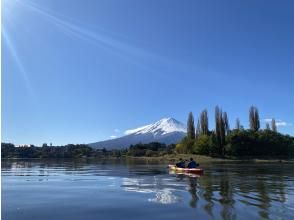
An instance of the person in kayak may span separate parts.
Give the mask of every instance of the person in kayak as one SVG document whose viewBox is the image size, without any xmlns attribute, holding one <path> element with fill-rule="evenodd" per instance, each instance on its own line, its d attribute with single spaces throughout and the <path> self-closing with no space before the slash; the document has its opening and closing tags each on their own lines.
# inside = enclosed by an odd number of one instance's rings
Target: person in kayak
<svg viewBox="0 0 294 220">
<path fill-rule="evenodd" d="M 178 159 L 181 161 L 177 163 L 176 162 L 176 167 L 183 168 L 185 168 L 185 162 L 182 158 Z"/>
<path fill-rule="evenodd" d="M 196 163 L 197 162 L 192 159 L 194 158 L 190 158 L 190 161 L 187 167 L 188 168 L 196 168 L 198 164 Z"/>
</svg>

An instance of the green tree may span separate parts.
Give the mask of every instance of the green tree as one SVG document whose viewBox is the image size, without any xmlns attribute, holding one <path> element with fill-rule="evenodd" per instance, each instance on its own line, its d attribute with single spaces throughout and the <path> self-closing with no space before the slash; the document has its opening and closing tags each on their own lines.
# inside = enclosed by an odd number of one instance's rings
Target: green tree
<svg viewBox="0 0 294 220">
<path fill-rule="evenodd" d="M 184 137 L 181 141 L 181 142 L 176 145 L 176 152 L 179 153 L 194 153 L 194 145 L 195 141 L 194 140 L 187 137 Z"/>
<path fill-rule="evenodd" d="M 219 107 L 217 105 L 215 108 L 215 129 L 216 141 L 219 148 L 219 154 L 221 151 L 221 130 L 219 121 L 221 117 L 221 111 Z"/>
<path fill-rule="evenodd" d="M 260 122 L 258 109 L 254 106 L 251 106 L 249 110 L 249 121 L 250 129 L 254 131 L 258 131 L 260 127 Z"/>
<path fill-rule="evenodd" d="M 197 122 L 196 131 L 195 138 L 197 141 L 198 138 L 201 134 L 200 122 L 198 118 Z"/>
<path fill-rule="evenodd" d="M 1 143 L 1 157 L 3 158 L 14 157 L 15 155 L 16 148 L 15 148 L 14 144 L 10 143 Z"/>
<path fill-rule="evenodd" d="M 226 137 L 226 126 L 224 120 L 223 114 L 221 109 L 217 106 L 215 108 L 215 129 L 216 139 L 217 145 L 219 149 L 219 154 L 224 156 L 225 135 Z"/>
<path fill-rule="evenodd" d="M 213 142 L 211 136 L 205 135 L 201 135 L 198 139 L 195 144 L 195 148 L 196 148 L 195 150 L 197 154 L 206 155 L 210 155 L 211 151 L 213 147 Z"/>
<path fill-rule="evenodd" d="M 177 153 L 182 154 L 186 153 L 187 151 L 187 150 L 186 146 L 182 143 L 178 143 L 177 145 L 176 143 L 176 149 L 175 149 Z"/>
<path fill-rule="evenodd" d="M 208 113 L 206 109 L 202 111 L 200 115 L 200 121 L 201 135 L 208 135 L 209 130 L 208 125 Z"/>
<path fill-rule="evenodd" d="M 257 133 L 252 130 L 234 130 L 234 131 L 229 134 L 231 135 L 228 135 L 227 140 L 226 150 L 229 155 L 238 156 L 244 156 L 255 155 L 254 151 L 258 148 L 259 144 L 257 141 Z"/>
<path fill-rule="evenodd" d="M 283 135 L 277 132 L 274 132 L 270 130 L 263 130 L 256 132 L 250 129 L 248 130 L 239 130 L 241 131 L 234 130 L 228 137 L 227 151 L 230 155 L 239 156 L 248 156 L 263 157 L 267 156 L 274 157 L 293 157 L 294 149 L 294 138 L 287 135 Z"/>
<path fill-rule="evenodd" d="M 193 114 L 191 111 L 188 116 L 187 125 L 187 137 L 190 139 L 194 140 L 195 138 L 195 130 L 194 119 Z"/>
</svg>

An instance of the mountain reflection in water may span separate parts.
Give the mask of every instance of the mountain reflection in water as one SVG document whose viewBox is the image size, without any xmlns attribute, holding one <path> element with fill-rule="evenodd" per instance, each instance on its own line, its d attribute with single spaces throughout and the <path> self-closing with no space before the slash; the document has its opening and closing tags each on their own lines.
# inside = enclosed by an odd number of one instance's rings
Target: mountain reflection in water
<svg viewBox="0 0 294 220">
<path fill-rule="evenodd" d="M 86 161 L 58 160 L 2 160 L 2 215 L 2 219 L 30 219 L 34 216 L 39 219 L 79 219 L 83 218 L 88 219 L 110 219 L 116 218 L 141 219 L 177 219 L 179 214 L 183 217 L 191 218 L 212 219 L 294 219 L 294 164 L 257 164 L 235 163 L 214 163 L 202 164 L 205 171 L 203 176 L 191 176 L 169 172 L 165 165 L 155 163 L 151 164 L 145 161 L 121 160 Z M 48 210 L 55 209 L 54 214 Z"/>
</svg>

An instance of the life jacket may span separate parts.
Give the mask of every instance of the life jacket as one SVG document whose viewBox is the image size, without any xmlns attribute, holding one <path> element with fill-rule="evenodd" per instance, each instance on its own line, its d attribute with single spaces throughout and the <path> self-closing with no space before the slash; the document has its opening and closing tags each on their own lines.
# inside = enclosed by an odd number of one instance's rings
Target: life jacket
<svg viewBox="0 0 294 220">
<path fill-rule="evenodd" d="M 196 168 L 197 167 L 197 163 L 195 161 L 191 161 L 190 163 L 189 161 L 188 168 Z"/>
</svg>

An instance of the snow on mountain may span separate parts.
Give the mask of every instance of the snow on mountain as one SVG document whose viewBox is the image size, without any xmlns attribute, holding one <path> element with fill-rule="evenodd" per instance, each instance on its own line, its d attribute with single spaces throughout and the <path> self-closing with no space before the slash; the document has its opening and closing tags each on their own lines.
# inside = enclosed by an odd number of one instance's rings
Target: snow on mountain
<svg viewBox="0 0 294 220">
<path fill-rule="evenodd" d="M 156 135 L 156 134 L 160 134 L 162 135 L 173 132 L 186 132 L 186 128 L 185 125 L 178 121 L 172 118 L 164 118 L 153 124 L 148 125 L 134 129 L 124 131 L 126 135 L 133 134 L 141 134 L 152 133 Z"/>
<path fill-rule="evenodd" d="M 117 149 L 126 148 L 133 144 L 142 143 L 159 142 L 167 144 L 176 143 L 180 141 L 186 134 L 186 126 L 182 123 L 173 118 L 164 118 L 154 123 L 147 125 L 135 129 L 125 130 L 125 136 L 108 140 L 98 142 L 89 144 L 90 147 L 96 148 Z"/>
</svg>

